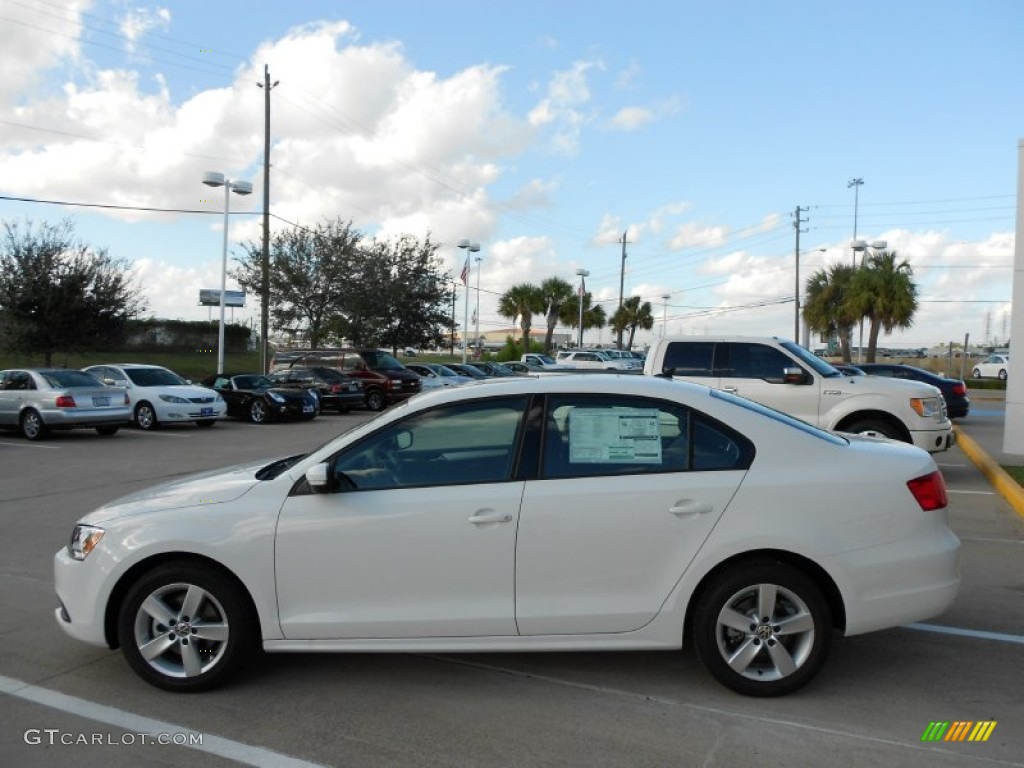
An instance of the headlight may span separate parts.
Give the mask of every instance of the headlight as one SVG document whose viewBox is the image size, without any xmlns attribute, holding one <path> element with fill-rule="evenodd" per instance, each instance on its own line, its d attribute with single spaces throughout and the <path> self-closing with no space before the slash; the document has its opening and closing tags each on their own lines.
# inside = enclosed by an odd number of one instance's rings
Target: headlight
<svg viewBox="0 0 1024 768">
<path fill-rule="evenodd" d="M 101 540 L 105 532 L 103 529 L 93 526 L 80 524 L 75 526 L 68 545 L 68 552 L 73 559 L 80 561 L 84 560 Z"/>
<path fill-rule="evenodd" d="M 910 401 L 911 408 L 920 416 L 924 418 L 932 418 L 942 413 L 941 402 L 938 398 L 912 398 Z"/>
<path fill-rule="evenodd" d="M 172 403 L 184 404 L 188 404 L 189 402 L 187 399 L 176 395 L 160 394 L 159 399 L 165 402 Z"/>
<path fill-rule="evenodd" d="M 267 395 L 274 401 L 279 404 L 285 402 L 285 398 L 278 393 L 271 391 L 267 391 Z"/>
</svg>

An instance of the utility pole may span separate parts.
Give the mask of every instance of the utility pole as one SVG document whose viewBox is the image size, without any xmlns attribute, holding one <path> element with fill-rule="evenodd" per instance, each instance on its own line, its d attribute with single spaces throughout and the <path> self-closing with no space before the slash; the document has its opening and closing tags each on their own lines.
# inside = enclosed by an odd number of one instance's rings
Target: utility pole
<svg viewBox="0 0 1024 768">
<path fill-rule="evenodd" d="M 627 257 L 626 245 L 630 241 L 627 241 L 627 232 L 624 230 L 621 240 L 621 258 L 620 281 L 620 287 L 618 307 L 621 309 L 623 305 L 624 277 L 625 261 Z M 617 335 L 617 348 L 622 349 L 622 330 L 620 329 Z"/>
<path fill-rule="evenodd" d="M 261 305 L 260 356 L 261 372 L 267 373 L 269 369 L 268 342 L 269 326 L 270 282 L 269 253 L 269 206 L 270 184 L 270 90 L 280 82 L 270 83 L 269 66 L 265 64 L 265 79 L 263 83 L 257 83 L 258 87 L 263 88 L 265 97 L 265 130 L 264 153 L 262 241 L 260 296 Z"/>
<path fill-rule="evenodd" d="M 800 266 L 799 262 L 800 254 L 800 234 L 808 230 L 801 230 L 801 225 L 809 221 L 805 218 L 801 218 L 801 214 L 808 211 L 809 208 L 797 206 L 794 212 L 793 224 L 795 231 L 795 303 L 794 334 L 793 341 L 798 344 L 801 340 L 800 327 L 801 295 L 800 272 Z"/>
</svg>

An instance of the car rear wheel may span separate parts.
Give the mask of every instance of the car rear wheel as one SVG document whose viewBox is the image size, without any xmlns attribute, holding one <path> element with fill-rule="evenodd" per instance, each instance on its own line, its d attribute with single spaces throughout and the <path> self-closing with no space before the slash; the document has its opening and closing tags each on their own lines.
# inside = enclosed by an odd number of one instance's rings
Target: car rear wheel
<svg viewBox="0 0 1024 768">
<path fill-rule="evenodd" d="M 973 377 L 976 378 L 981 378 L 981 372 L 979 368 L 975 368 L 973 371 Z"/>
<path fill-rule="evenodd" d="M 183 692 L 204 690 L 219 684 L 245 662 L 258 644 L 258 625 L 248 601 L 233 580 L 217 570 L 205 565 L 183 562 L 169 562 L 143 574 L 129 590 L 120 608 L 118 619 L 118 639 L 126 659 L 137 674 L 152 685 L 166 690 Z"/>
<path fill-rule="evenodd" d="M 48 434 L 48 430 L 39 413 L 33 409 L 27 409 L 22 415 L 20 421 L 20 426 L 23 436 L 29 440 L 34 441 L 44 439 Z"/>
<path fill-rule="evenodd" d="M 1007 378 L 1007 372 L 1005 369 L 1001 369 L 998 374 L 998 378 L 1001 380 L 1005 381 Z"/>
<path fill-rule="evenodd" d="M 819 588 L 806 574 L 784 563 L 776 561 L 754 561 L 724 571 L 699 597 L 694 614 L 694 639 L 697 652 L 703 664 L 718 681 L 738 693 L 753 696 L 778 696 L 796 690 L 810 681 L 823 665 L 830 650 L 832 629 L 830 609 Z"/>
<path fill-rule="evenodd" d="M 105 425 L 96 427 L 96 432 L 101 435 L 108 436 L 116 434 L 119 430 L 119 426 L 115 425 Z"/>
<path fill-rule="evenodd" d="M 261 399 L 256 399 L 250 404 L 249 411 L 249 420 L 255 424 L 263 424 L 268 420 L 269 412 L 265 403 Z"/>
<path fill-rule="evenodd" d="M 155 410 L 150 403 L 143 401 L 136 406 L 134 415 L 135 421 L 139 428 L 146 430 L 155 429 L 159 427 L 159 422 L 156 415 Z"/>
<path fill-rule="evenodd" d="M 383 411 L 386 405 L 386 401 L 383 392 L 377 389 L 370 389 L 365 396 L 365 400 L 367 408 L 372 411 Z"/>
</svg>

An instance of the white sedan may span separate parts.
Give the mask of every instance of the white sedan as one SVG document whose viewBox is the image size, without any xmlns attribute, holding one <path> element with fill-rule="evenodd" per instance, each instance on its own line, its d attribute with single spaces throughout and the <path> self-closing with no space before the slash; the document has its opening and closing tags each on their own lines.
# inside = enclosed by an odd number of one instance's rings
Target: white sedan
<svg viewBox="0 0 1024 768">
<path fill-rule="evenodd" d="M 973 366 L 973 378 L 997 378 L 1006 381 L 1009 368 L 1009 355 L 993 354 Z"/>
<path fill-rule="evenodd" d="M 469 652 L 674 649 L 689 636 L 705 666 L 723 684 L 746 695 L 784 695 L 808 682 L 823 666 L 835 631 L 854 635 L 932 618 L 949 608 L 958 590 L 959 541 L 947 525 L 945 482 L 928 453 L 907 444 L 825 432 L 749 401 L 701 386 L 642 376 L 569 376 L 510 378 L 423 393 L 307 454 L 181 479 L 107 504 L 83 517 L 55 558 L 56 622 L 77 640 L 121 649 L 132 668 L 149 683 L 175 692 L 210 688 L 244 665 L 251 651 Z M 856 504 L 835 504 L 837 497 L 857 498 Z"/>
<path fill-rule="evenodd" d="M 132 409 L 132 419 L 138 427 L 145 430 L 156 429 L 163 423 L 176 423 L 191 421 L 202 427 L 208 427 L 227 415 L 227 403 L 217 391 L 210 388 L 194 385 L 163 366 L 131 363 L 127 364 L 108 364 L 91 366 L 83 370 L 109 386 L 123 387 L 127 389 Z"/>
</svg>

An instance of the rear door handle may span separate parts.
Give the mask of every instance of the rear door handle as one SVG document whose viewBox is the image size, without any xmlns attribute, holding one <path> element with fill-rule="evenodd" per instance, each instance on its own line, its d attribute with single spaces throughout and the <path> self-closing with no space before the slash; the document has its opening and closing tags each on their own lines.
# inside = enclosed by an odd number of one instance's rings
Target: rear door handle
<svg viewBox="0 0 1024 768">
<path fill-rule="evenodd" d="M 512 514 L 498 512 L 491 510 L 478 512 L 469 518 L 469 522 L 477 525 L 501 523 L 512 522 Z"/>
<path fill-rule="evenodd" d="M 712 512 L 714 508 L 712 504 L 703 503 L 690 499 L 680 501 L 668 509 L 672 514 L 681 518 L 692 518 L 702 514 L 706 514 Z"/>
<path fill-rule="evenodd" d="M 722 391 L 733 394 L 737 394 L 738 393 L 738 389 L 737 387 L 733 387 L 729 386 L 731 387 L 724 387 L 723 386 Z"/>
</svg>

